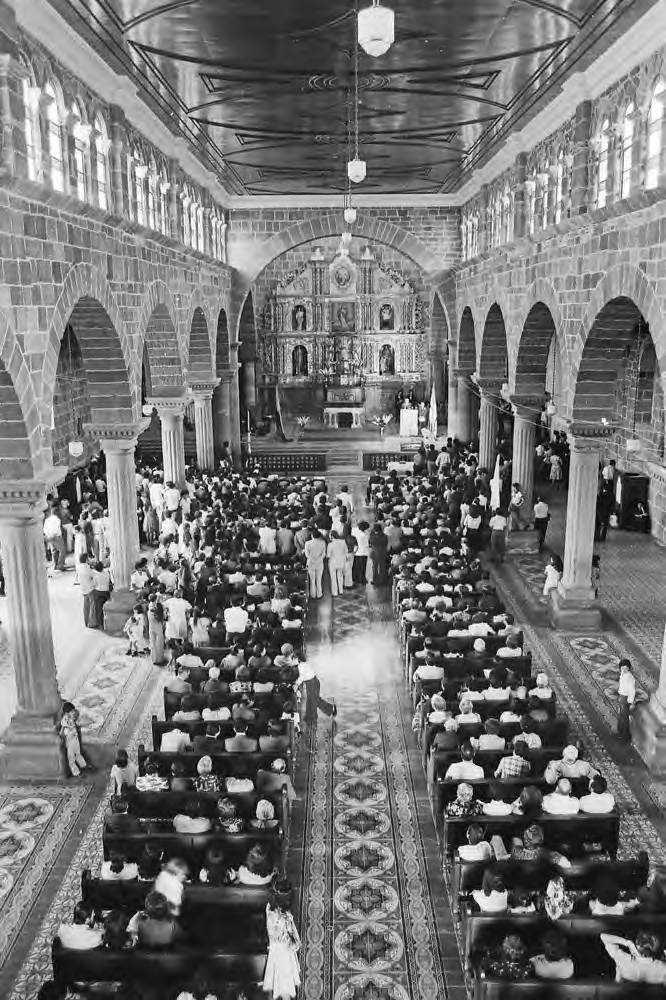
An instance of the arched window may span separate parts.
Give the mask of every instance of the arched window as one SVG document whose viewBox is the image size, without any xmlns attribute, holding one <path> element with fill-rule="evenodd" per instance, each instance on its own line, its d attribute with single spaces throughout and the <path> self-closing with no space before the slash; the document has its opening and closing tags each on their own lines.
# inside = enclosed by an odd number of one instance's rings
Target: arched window
<svg viewBox="0 0 666 1000">
<path fill-rule="evenodd" d="M 620 178 L 619 195 L 620 199 L 628 197 L 631 191 L 633 159 L 634 125 L 635 109 L 634 103 L 630 102 L 625 111 L 622 123 L 620 158 Z"/>
<path fill-rule="evenodd" d="M 197 249 L 198 229 L 198 204 L 194 198 L 193 198 L 190 204 L 190 245 L 193 249 Z"/>
<path fill-rule="evenodd" d="M 72 134 L 74 147 L 73 152 L 73 177 L 75 182 L 77 198 L 81 201 L 87 201 L 89 192 L 89 165 L 88 158 L 90 135 L 90 126 L 85 122 L 80 104 L 76 100 L 70 107 Z"/>
<path fill-rule="evenodd" d="M 661 174 L 662 166 L 664 115 L 665 88 L 663 80 L 658 80 L 654 88 L 648 114 L 646 179 L 645 183 L 646 189 L 652 189 L 658 186 Z"/>
<path fill-rule="evenodd" d="M 95 144 L 95 170 L 97 186 L 97 198 L 98 206 L 105 211 L 109 208 L 109 186 L 108 155 L 110 144 L 106 123 L 101 114 L 97 114 L 94 120 Z"/>
<path fill-rule="evenodd" d="M 537 172 L 533 171 L 527 182 L 528 202 L 528 226 L 529 234 L 533 235 L 535 231 L 536 199 L 537 188 L 536 173 Z"/>
<path fill-rule="evenodd" d="M 472 251 L 471 256 L 473 257 L 477 256 L 478 252 L 478 238 L 479 218 L 478 214 L 473 215 L 472 226 Z"/>
<path fill-rule="evenodd" d="M 602 120 L 598 141 L 597 184 L 597 193 L 596 204 L 598 208 L 606 207 L 607 199 L 608 169 L 609 151 L 609 133 L 610 125 L 608 117 Z"/>
<path fill-rule="evenodd" d="M 190 229 L 190 210 L 191 196 L 187 187 L 184 187 L 182 197 L 181 195 L 182 205 L 182 240 L 185 245 L 190 245 L 191 240 Z"/>
<path fill-rule="evenodd" d="M 560 148 L 557 158 L 556 175 L 555 198 L 555 224 L 559 223 L 562 217 L 563 199 L 564 169 L 564 152 Z"/>
<path fill-rule="evenodd" d="M 196 248 L 199 252 L 204 253 L 205 247 L 205 234 L 204 230 L 205 214 L 203 206 L 199 205 L 197 209 L 197 233 Z"/>
<path fill-rule="evenodd" d="M 139 152 L 135 151 L 133 155 L 133 182 L 135 213 L 135 221 L 140 225 L 147 226 L 146 209 L 146 179 L 148 171 L 147 165 L 143 163 Z"/>
<path fill-rule="evenodd" d="M 547 158 L 540 175 L 541 199 L 541 217 L 540 222 L 542 230 L 547 228 L 549 220 L 550 184 L 550 162 Z"/>
<path fill-rule="evenodd" d="M 503 196 L 504 222 L 504 238 L 506 242 L 511 242 L 513 238 L 513 204 L 510 189 L 508 183 L 505 186 Z"/>
<path fill-rule="evenodd" d="M 154 159 L 151 159 L 147 175 L 147 225 L 154 230 L 159 230 L 157 213 L 158 209 L 157 187 L 158 183 L 157 172 Z"/>
<path fill-rule="evenodd" d="M 164 236 L 170 236 L 169 204 L 168 199 L 168 192 L 170 187 L 165 168 L 163 168 L 160 175 L 159 191 L 160 209 L 160 229 Z"/>
<path fill-rule="evenodd" d="M 63 193 L 65 184 L 64 177 L 63 148 L 63 136 L 60 110 L 53 85 L 49 82 L 44 88 L 44 95 L 47 102 L 46 111 L 48 161 L 50 181 L 53 188 Z"/>
<path fill-rule="evenodd" d="M 39 106 L 41 95 L 41 89 L 34 85 L 31 79 L 24 77 L 22 81 L 24 108 L 24 128 L 27 168 L 27 174 L 29 179 L 36 182 L 42 182 L 42 166 L 41 139 L 39 117 Z"/>
</svg>

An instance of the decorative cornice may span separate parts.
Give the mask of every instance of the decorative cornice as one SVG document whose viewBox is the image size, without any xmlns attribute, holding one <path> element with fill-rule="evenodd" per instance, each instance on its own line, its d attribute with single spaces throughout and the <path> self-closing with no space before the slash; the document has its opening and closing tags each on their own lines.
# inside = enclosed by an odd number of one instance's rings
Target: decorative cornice
<svg viewBox="0 0 666 1000">
<path fill-rule="evenodd" d="M 84 432 L 90 437 L 99 441 L 100 447 L 106 451 L 113 450 L 115 445 L 124 449 L 135 445 L 139 436 L 150 424 L 150 417 L 146 416 L 139 421 L 124 425 L 110 424 L 84 424 Z"/>
<path fill-rule="evenodd" d="M 207 399 L 211 397 L 214 390 L 220 382 L 220 378 L 214 379 L 204 379 L 190 382 L 188 387 L 190 395 L 195 398 Z"/>
<path fill-rule="evenodd" d="M 486 378 L 479 378 L 476 383 L 483 396 L 490 397 L 499 397 L 502 385 L 504 384 L 504 380 L 498 380 Z"/>
<path fill-rule="evenodd" d="M 224 369 L 220 371 L 219 378 L 219 382 L 222 384 L 230 384 L 234 376 L 234 371 L 231 369 Z"/>
<path fill-rule="evenodd" d="M 39 479 L 11 480 L 0 480 L 0 519 L 6 515 L 26 517 L 33 517 L 44 509 L 47 494 L 57 485 L 62 482 L 69 471 L 67 467 L 54 466 L 49 469 Z"/>
<path fill-rule="evenodd" d="M 519 413 L 520 416 L 527 416 L 532 415 L 536 411 L 540 411 L 544 401 L 544 396 L 532 395 L 523 395 L 517 394 L 511 396 L 510 400 L 512 405 L 519 411 L 524 410 L 525 414 Z"/>
<path fill-rule="evenodd" d="M 146 398 L 146 404 L 151 406 L 157 411 L 158 415 L 162 413 L 183 414 L 188 404 L 188 398 L 182 394 L 177 396 L 155 396 Z"/>
</svg>

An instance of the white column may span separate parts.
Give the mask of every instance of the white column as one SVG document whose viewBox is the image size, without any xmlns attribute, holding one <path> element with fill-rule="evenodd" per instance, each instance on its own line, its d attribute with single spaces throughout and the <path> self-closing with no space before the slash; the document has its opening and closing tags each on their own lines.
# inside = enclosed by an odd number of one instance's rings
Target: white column
<svg viewBox="0 0 666 1000">
<path fill-rule="evenodd" d="M 495 461 L 497 441 L 498 423 L 498 392 L 493 385 L 480 386 L 481 392 L 479 442 L 479 467 L 488 469 L 492 475 Z"/>
<path fill-rule="evenodd" d="M 600 451 L 603 439 L 598 436 L 592 437 L 574 433 L 573 440 L 570 436 L 570 462 L 563 574 L 557 591 L 551 592 L 552 602 L 550 614 L 552 623 L 561 627 L 572 627 L 591 628 L 600 627 L 601 615 L 596 603 L 591 581 L 591 576 Z"/>
<path fill-rule="evenodd" d="M 175 397 L 156 397 L 150 398 L 146 401 L 155 407 L 161 422 L 161 427 L 164 482 L 173 481 L 177 487 L 182 488 L 185 482 L 185 461 L 183 419 L 187 401 L 184 397 Z"/>
<path fill-rule="evenodd" d="M 56 722 L 62 703 L 58 687 L 51 624 L 51 612 L 47 584 L 43 531 L 43 513 L 48 485 L 32 481 L 5 482 L 0 486 L 0 542 L 8 605 L 7 625 L 17 690 L 17 709 L 3 738 L 5 748 L 0 759 L 0 773 L 5 780 L 58 778 L 64 773 Z M 54 484 L 63 476 L 49 477 Z"/>
<path fill-rule="evenodd" d="M 117 438 L 101 438 L 100 443 L 106 458 L 108 505 L 111 531 L 110 544 L 110 567 L 115 590 L 129 590 L 130 580 L 139 551 L 139 539 L 137 513 L 137 498 L 135 474 L 135 457 L 136 437 L 127 439 Z"/>
<path fill-rule="evenodd" d="M 512 462 L 512 480 L 520 484 L 524 498 L 526 509 L 533 504 L 536 427 L 539 410 L 538 400 L 512 399 L 515 410 L 513 433 Z"/>
<path fill-rule="evenodd" d="M 214 448 L 216 456 L 221 455 L 224 441 L 231 443 L 231 422 L 230 411 L 231 407 L 230 394 L 230 385 L 232 374 L 228 369 L 221 373 L 220 382 L 213 395 Z"/>
<path fill-rule="evenodd" d="M 212 470 L 215 464 L 212 401 L 213 393 L 216 383 L 212 383 L 190 385 L 190 390 L 194 399 L 197 463 L 200 469 Z"/>
<path fill-rule="evenodd" d="M 471 390 L 469 382 L 469 376 L 462 374 L 458 374 L 457 379 L 457 435 L 459 440 L 464 443 L 468 443 L 471 439 L 472 435 L 471 418 Z"/>
<path fill-rule="evenodd" d="M 447 424 L 447 437 L 459 438 L 458 401 L 458 380 L 456 376 L 455 370 L 449 367 L 448 378 Z"/>
</svg>

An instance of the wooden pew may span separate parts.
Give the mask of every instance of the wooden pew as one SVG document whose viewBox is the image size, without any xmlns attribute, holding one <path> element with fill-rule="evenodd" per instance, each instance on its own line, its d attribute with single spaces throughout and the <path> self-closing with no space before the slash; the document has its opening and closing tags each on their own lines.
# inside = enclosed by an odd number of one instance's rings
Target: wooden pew
<svg viewBox="0 0 666 1000">
<path fill-rule="evenodd" d="M 572 817 L 561 817 L 542 813 L 535 819 L 514 815 L 502 817 L 484 817 L 483 825 L 489 837 L 498 833 L 506 844 L 513 836 L 521 836 L 525 829 L 534 822 L 543 828 L 546 847 L 556 847 L 566 841 L 575 844 L 586 842 L 600 842 L 602 847 L 614 858 L 617 854 L 620 818 L 619 813 L 615 812 L 609 814 L 599 815 L 578 814 Z M 442 851 L 444 858 L 450 859 L 459 845 L 466 842 L 466 830 L 470 823 L 477 821 L 475 817 L 444 817 Z"/>
</svg>

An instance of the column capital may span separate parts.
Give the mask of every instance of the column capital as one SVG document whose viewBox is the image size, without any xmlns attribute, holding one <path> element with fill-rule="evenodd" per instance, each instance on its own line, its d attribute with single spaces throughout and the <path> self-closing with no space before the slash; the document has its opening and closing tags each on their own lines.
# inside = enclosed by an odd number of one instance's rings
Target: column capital
<svg viewBox="0 0 666 1000">
<path fill-rule="evenodd" d="M 145 417 L 137 421 L 126 425 L 108 424 L 84 424 L 84 431 L 90 436 L 98 440 L 101 448 L 106 452 L 113 450 L 125 450 L 135 447 L 139 436 L 150 424 L 150 417 Z"/>
<path fill-rule="evenodd" d="M 491 398 L 500 397 L 501 393 L 501 388 L 504 383 L 503 380 L 500 380 L 484 378 L 485 379 L 478 379 L 477 382 L 478 387 L 483 396 Z"/>
<path fill-rule="evenodd" d="M 210 400 L 215 389 L 222 379 L 218 378 L 215 379 L 203 379 L 190 382 L 189 387 L 189 395 L 195 399 Z"/>
<path fill-rule="evenodd" d="M 601 425 L 597 426 L 583 425 L 572 422 L 567 427 L 567 433 L 569 437 L 571 449 L 580 452 L 599 452 L 605 441 L 614 433 L 614 428 L 609 425 L 607 426 Z"/>
<path fill-rule="evenodd" d="M 176 395 L 172 396 L 155 396 L 146 398 L 146 404 L 153 407 L 159 414 L 171 414 L 175 416 L 183 415 L 188 404 L 188 398 L 184 395 Z"/>
<path fill-rule="evenodd" d="M 9 519 L 29 520 L 35 518 L 40 518 L 46 505 L 46 497 L 50 490 L 64 479 L 68 471 L 67 467 L 60 467 L 56 466 L 46 472 L 44 476 L 38 480 L 29 479 L 23 480 L 0 480 L 0 520 Z"/>
<path fill-rule="evenodd" d="M 234 372 L 230 369 L 223 369 L 220 373 L 218 380 L 220 384 L 229 384 L 233 381 Z"/>
<path fill-rule="evenodd" d="M 517 394 L 511 396 L 511 404 L 515 408 L 517 416 L 528 419 L 540 410 L 543 403 L 543 397 Z"/>
</svg>

